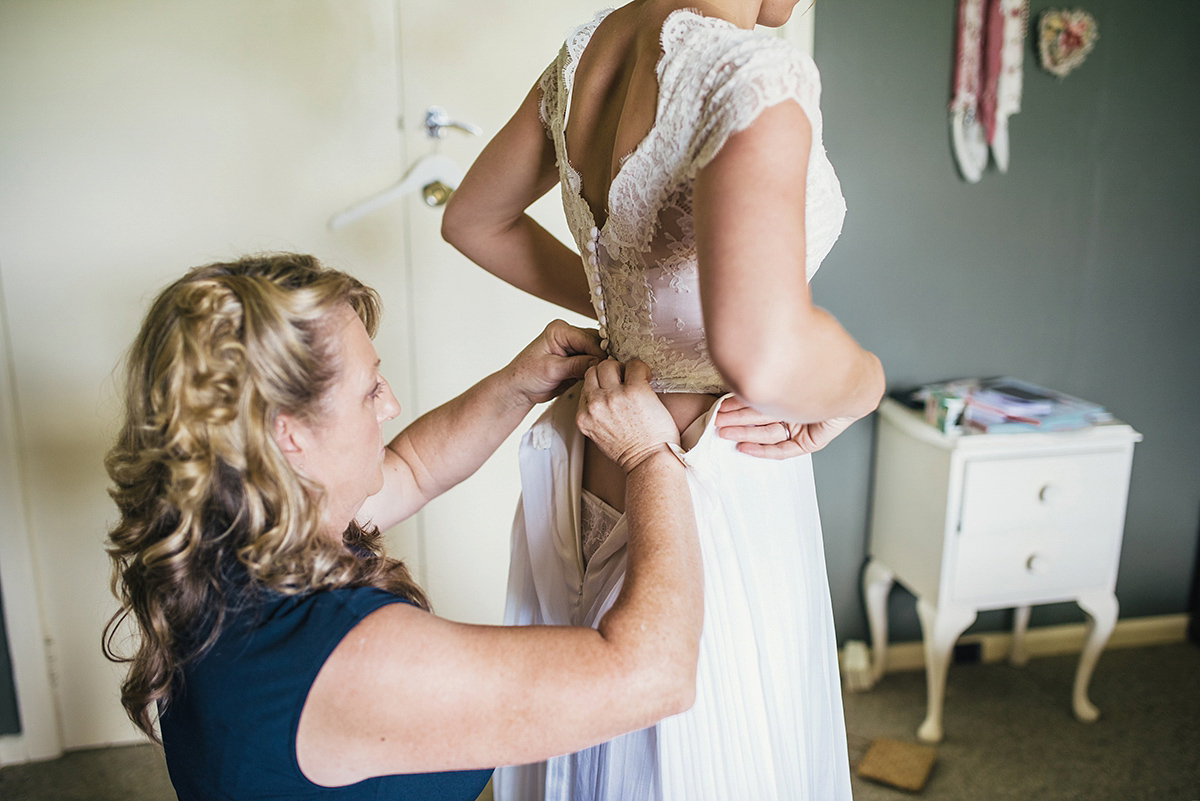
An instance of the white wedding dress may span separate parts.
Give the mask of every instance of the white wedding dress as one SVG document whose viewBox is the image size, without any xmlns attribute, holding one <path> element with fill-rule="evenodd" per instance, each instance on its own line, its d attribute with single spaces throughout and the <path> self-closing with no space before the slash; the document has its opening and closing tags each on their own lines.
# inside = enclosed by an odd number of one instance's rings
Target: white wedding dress
<svg viewBox="0 0 1200 801">
<path fill-rule="evenodd" d="M 696 703 L 690 711 L 601 745 L 534 765 L 501 768 L 494 777 L 497 801 L 781 800 L 840 801 L 850 798 L 849 768 L 832 615 L 810 457 L 779 461 L 751 458 L 715 435 L 712 409 L 684 432 L 683 445 L 704 563 L 705 609 Z M 821 142 L 820 78 L 811 59 L 771 34 L 748 31 L 686 9 L 673 12 L 663 24 L 656 124 L 613 178 L 604 227 L 597 228 L 565 148 L 564 134 L 576 63 L 606 11 L 573 32 L 540 81 L 543 120 L 556 148 L 566 216 L 584 262 L 604 344 L 621 362 L 637 357 L 651 367 L 657 392 L 724 393 L 725 387 L 708 354 L 700 306 L 691 201 L 695 176 L 733 133 L 745 129 L 766 107 L 794 99 L 808 116 L 814 134 L 806 188 L 807 273 L 810 279 L 840 233 L 846 205 Z M 524 437 L 520 453 L 523 494 L 514 525 L 506 624 L 595 625 L 615 600 L 624 575 L 627 525 L 623 515 L 585 564 L 581 535 L 583 437 L 574 424 L 577 390 L 558 399 Z"/>
</svg>

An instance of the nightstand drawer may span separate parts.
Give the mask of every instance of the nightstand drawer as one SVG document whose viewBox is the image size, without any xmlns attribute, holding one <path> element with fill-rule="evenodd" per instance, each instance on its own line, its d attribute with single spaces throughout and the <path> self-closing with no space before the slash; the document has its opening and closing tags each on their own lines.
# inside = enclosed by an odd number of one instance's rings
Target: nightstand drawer
<svg viewBox="0 0 1200 801">
<path fill-rule="evenodd" d="M 1065 455 L 968 461 L 965 466 L 962 504 L 958 528 L 962 536 L 1030 527 L 1053 527 L 1065 522 L 1119 516 L 1123 508 L 1129 456 L 1119 451 L 1100 451 Z"/>
<path fill-rule="evenodd" d="M 1009 529 L 1001 533 L 957 538 L 951 583 L 951 594 L 955 601 L 1003 602 L 1020 603 L 1026 598 L 1045 597 L 1089 586 L 1104 586 L 1111 582 L 1118 557 L 1121 529 L 1113 521 L 1095 517 L 1062 527 Z"/>
</svg>

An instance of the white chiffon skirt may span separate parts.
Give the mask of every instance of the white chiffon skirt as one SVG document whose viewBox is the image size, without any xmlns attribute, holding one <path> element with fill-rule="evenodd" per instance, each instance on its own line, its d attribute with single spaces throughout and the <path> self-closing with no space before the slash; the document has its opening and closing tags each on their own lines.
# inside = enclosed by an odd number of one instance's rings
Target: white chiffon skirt
<svg viewBox="0 0 1200 801">
<path fill-rule="evenodd" d="M 774 462 L 746 456 L 716 434 L 713 418 L 718 401 L 683 436 L 689 484 L 697 519 L 704 566 L 705 610 L 696 701 L 691 710 L 595 747 L 535 764 L 500 768 L 493 779 L 496 801 L 637 801 L 770 800 L 842 801 L 851 798 L 848 757 L 831 607 L 810 456 Z M 616 599 L 625 571 L 628 527 L 624 515 L 584 570 L 579 537 L 583 439 L 574 422 L 579 393 L 576 388 L 555 401 L 524 437 L 520 449 L 522 496 L 514 524 L 505 624 L 595 625 Z"/>
</svg>

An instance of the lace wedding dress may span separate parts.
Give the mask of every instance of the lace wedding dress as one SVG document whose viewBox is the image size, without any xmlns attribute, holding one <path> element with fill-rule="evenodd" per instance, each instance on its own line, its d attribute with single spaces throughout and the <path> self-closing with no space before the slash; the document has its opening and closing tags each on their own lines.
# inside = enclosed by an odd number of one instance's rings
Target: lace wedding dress
<svg viewBox="0 0 1200 801">
<path fill-rule="evenodd" d="M 494 779 L 497 801 L 677 799 L 681 800 L 850 799 L 849 769 L 831 608 L 810 457 L 771 462 L 746 456 L 715 434 L 712 408 L 683 434 L 688 479 L 698 524 L 704 565 L 705 610 L 696 703 L 690 711 L 601 745 L 534 765 L 501 768 Z M 672 13 L 663 24 L 656 124 L 613 177 L 604 225 L 597 227 L 566 149 L 564 135 L 577 61 L 606 11 L 573 32 L 540 81 L 542 119 L 556 149 L 565 212 L 584 263 L 605 347 L 621 362 L 637 357 L 651 367 L 657 392 L 723 393 L 726 389 L 708 354 L 700 304 L 691 198 L 695 177 L 731 135 L 749 126 L 763 109 L 788 100 L 798 101 L 812 125 L 813 141 L 806 187 L 806 265 L 810 279 L 840 234 L 846 206 L 821 142 L 820 81 L 813 61 L 781 40 L 685 9 Z M 514 526 L 506 624 L 595 625 L 617 597 L 625 571 L 626 520 L 590 495 L 585 505 L 581 486 L 583 438 L 573 423 L 579 393 L 572 391 L 555 402 L 525 436 L 520 453 L 522 496 Z"/>
</svg>

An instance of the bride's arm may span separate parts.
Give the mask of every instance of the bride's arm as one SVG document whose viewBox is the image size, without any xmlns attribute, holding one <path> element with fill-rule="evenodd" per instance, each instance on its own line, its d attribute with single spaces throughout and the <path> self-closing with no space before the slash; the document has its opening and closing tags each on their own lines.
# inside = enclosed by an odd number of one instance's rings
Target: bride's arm
<svg viewBox="0 0 1200 801">
<path fill-rule="evenodd" d="M 559 182 L 553 145 L 544 129 L 539 116 L 540 91 L 535 85 L 512 118 L 482 151 L 445 207 L 442 225 L 444 239 L 482 268 L 516 287 L 545 300 L 594 319 L 586 278 L 579 256 L 544 229 L 525 212 L 529 206 Z"/>
<path fill-rule="evenodd" d="M 860 347 L 831 314 L 813 305 L 805 270 L 805 188 L 812 135 L 808 119 L 797 103 L 788 101 L 766 109 L 747 129 L 730 137 L 716 157 L 700 171 L 695 186 L 694 207 L 703 309 L 710 350 L 716 366 L 737 394 L 761 412 L 800 424 L 865 416 L 877 406 L 884 390 L 884 374 L 878 357 Z"/>
</svg>

